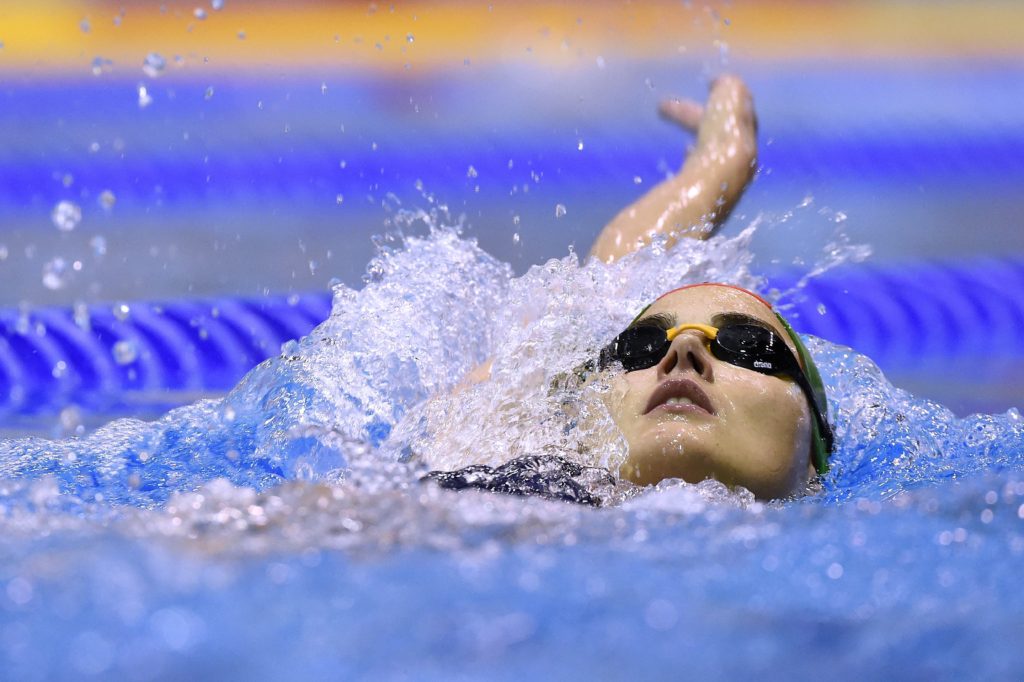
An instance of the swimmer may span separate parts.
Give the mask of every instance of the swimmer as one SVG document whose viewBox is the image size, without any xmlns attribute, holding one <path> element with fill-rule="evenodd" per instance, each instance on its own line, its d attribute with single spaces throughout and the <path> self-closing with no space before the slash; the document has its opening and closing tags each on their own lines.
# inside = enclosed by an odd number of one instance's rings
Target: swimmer
<svg viewBox="0 0 1024 682">
<path fill-rule="evenodd" d="M 601 352 L 601 366 L 621 366 L 624 371 L 615 374 L 605 402 L 628 447 L 628 456 L 618 473 L 621 478 L 646 486 L 673 477 L 694 483 L 711 478 L 730 486 L 742 486 L 764 500 L 795 496 L 827 468 L 833 441 L 820 377 L 800 339 L 771 305 L 755 293 L 724 283 L 706 283 L 670 290 L 638 313 L 632 324 Z M 619 213 L 598 235 L 589 255 L 609 263 L 662 237 L 668 249 L 681 238 L 708 239 L 724 223 L 753 177 L 757 164 L 756 121 L 751 95 L 740 78 L 725 75 L 714 82 L 705 105 L 683 100 L 666 101 L 660 108 L 661 116 L 696 134 L 696 140 L 680 171 Z M 434 472 L 429 476 L 448 488 L 474 487 L 523 494 L 538 494 L 537 473 L 554 471 L 564 478 L 576 470 L 545 457 L 526 458 L 532 484 L 517 489 L 508 471 L 522 479 L 523 464 L 494 468 L 477 466 L 452 472 Z M 568 495 L 564 484 L 550 496 L 594 504 L 577 490 Z M 469 381 L 486 381 L 490 372 L 489 362 L 472 372 Z"/>
</svg>

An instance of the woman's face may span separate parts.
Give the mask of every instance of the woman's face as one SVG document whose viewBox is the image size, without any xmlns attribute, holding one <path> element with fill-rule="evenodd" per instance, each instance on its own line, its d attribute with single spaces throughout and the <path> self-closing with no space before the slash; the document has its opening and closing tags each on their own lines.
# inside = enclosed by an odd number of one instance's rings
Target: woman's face
<svg viewBox="0 0 1024 682">
<path fill-rule="evenodd" d="M 710 477 L 729 485 L 741 485 L 762 498 L 780 498 L 800 490 L 814 472 L 810 461 L 812 416 L 804 394 L 792 379 L 766 375 L 718 360 L 710 353 L 704 333 L 688 329 L 673 339 L 669 351 L 655 367 L 617 375 L 607 396 L 612 417 L 627 439 L 629 455 L 620 472 L 623 477 L 643 485 L 669 478 L 681 478 L 693 484 Z M 661 314 L 674 318 L 674 324 L 697 323 L 719 327 L 722 314 L 747 315 L 771 327 L 795 354 L 791 340 L 765 304 L 741 290 L 711 285 L 684 289 L 660 298 L 642 316 Z"/>
</svg>

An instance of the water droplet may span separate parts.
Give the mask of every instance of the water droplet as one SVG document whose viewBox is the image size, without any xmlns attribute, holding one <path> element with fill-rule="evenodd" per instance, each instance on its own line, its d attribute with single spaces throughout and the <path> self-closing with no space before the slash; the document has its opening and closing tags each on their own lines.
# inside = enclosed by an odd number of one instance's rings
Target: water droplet
<svg viewBox="0 0 1024 682">
<path fill-rule="evenodd" d="M 320 91 L 322 95 L 326 95 L 328 88 L 326 83 L 324 82 L 323 81 L 320 87 Z"/>
<path fill-rule="evenodd" d="M 88 306 L 83 302 L 79 301 L 74 304 L 73 309 L 73 320 L 78 327 L 84 331 L 91 331 L 91 317 Z"/>
<path fill-rule="evenodd" d="M 131 363 L 137 359 L 138 355 L 138 351 L 135 343 L 131 340 L 120 340 L 114 344 L 112 351 L 115 362 L 120 365 L 126 365 Z"/>
<path fill-rule="evenodd" d="M 88 18 L 82 18 L 79 23 L 80 30 L 84 33 L 89 33 L 91 30 L 91 25 Z"/>
<path fill-rule="evenodd" d="M 116 197 L 111 190 L 107 189 L 102 191 L 99 195 L 97 200 L 99 205 L 104 209 L 108 211 L 112 209 L 116 202 Z"/>
<path fill-rule="evenodd" d="M 196 7 L 193 11 L 194 17 L 199 20 L 205 20 L 207 16 L 206 10 L 200 7 Z"/>
<path fill-rule="evenodd" d="M 654 84 L 651 78 L 649 77 L 648 77 L 644 79 L 644 83 L 646 87 L 650 90 L 654 90 L 655 88 Z"/>
<path fill-rule="evenodd" d="M 339 168 L 344 169 L 347 167 L 347 161 L 343 159 L 339 161 Z"/>
<path fill-rule="evenodd" d="M 848 217 L 844 212 L 839 211 L 834 214 L 833 221 L 838 224 L 846 221 Z"/>
<path fill-rule="evenodd" d="M 100 76 L 105 72 L 110 70 L 110 68 L 113 63 L 111 60 L 98 56 L 92 60 L 91 69 L 94 76 Z"/>
<path fill-rule="evenodd" d="M 555 217 L 560 218 L 566 215 L 567 209 L 564 204 L 557 204 L 555 208 Z"/>
<path fill-rule="evenodd" d="M 338 193 L 335 198 L 337 206 L 343 204 L 344 200 L 344 198 L 343 194 L 339 193 Z"/>
<path fill-rule="evenodd" d="M 143 84 L 138 85 L 138 105 L 140 109 L 148 107 L 152 103 L 152 99 L 148 92 L 147 87 Z"/>
<path fill-rule="evenodd" d="M 71 232 L 80 222 L 82 217 L 80 207 L 72 202 L 68 201 L 60 201 L 54 208 L 51 213 L 51 220 L 58 229 L 65 232 Z"/>
<path fill-rule="evenodd" d="M 478 173 L 474 166 L 470 165 L 467 170 L 466 174 L 467 178 L 474 178 L 478 177 Z"/>
<path fill-rule="evenodd" d="M 599 55 L 596 59 L 596 64 L 599 69 L 604 69 L 606 65 L 606 61 L 605 61 L 604 57 Z"/>
<path fill-rule="evenodd" d="M 411 32 L 406 35 L 406 39 L 408 43 L 413 43 L 414 41 L 414 36 Z"/>
<path fill-rule="evenodd" d="M 58 360 L 54 365 L 51 370 L 51 376 L 54 378 L 59 379 L 67 374 L 68 366 L 65 360 Z"/>
<path fill-rule="evenodd" d="M 821 303 L 819 303 L 816 309 L 819 315 L 824 315 L 827 313 L 827 309 L 825 305 Z"/>
<path fill-rule="evenodd" d="M 58 290 L 63 288 L 67 284 L 69 273 L 68 264 L 62 257 L 57 257 L 45 263 L 42 269 L 42 282 L 45 287 L 50 290 Z"/>
<path fill-rule="evenodd" d="M 60 411 L 59 418 L 60 429 L 57 436 L 63 438 L 73 433 L 77 435 L 81 435 L 85 433 L 85 428 L 81 409 L 75 405 L 71 405 Z"/>
<path fill-rule="evenodd" d="M 520 216 L 517 214 L 513 216 L 513 224 L 515 225 L 519 225 L 521 220 Z"/>
<path fill-rule="evenodd" d="M 128 304 L 121 302 L 115 304 L 112 310 L 114 317 L 120 321 L 126 320 L 130 314 L 130 308 Z"/>
<path fill-rule="evenodd" d="M 238 39 L 243 40 L 247 39 L 246 38 L 246 34 L 245 30 L 238 30 L 237 35 Z"/>
<path fill-rule="evenodd" d="M 224 0 L 211 0 L 211 8 L 215 11 L 219 11 L 223 9 L 224 5 Z"/>
<path fill-rule="evenodd" d="M 61 183 L 66 188 L 70 187 L 74 182 L 74 177 L 71 173 L 67 173 L 62 176 Z"/>
<path fill-rule="evenodd" d="M 145 57 L 143 65 L 143 72 L 149 77 L 156 78 L 162 75 L 166 67 L 166 60 L 158 53 L 154 52 L 150 52 Z"/>
<path fill-rule="evenodd" d="M 3 261 L 7 259 L 9 255 L 9 251 L 6 245 L 0 244 L 0 261 Z"/>
<path fill-rule="evenodd" d="M 107 244 L 105 238 L 101 235 L 96 235 L 90 239 L 89 244 L 95 256 L 100 257 L 104 256 L 107 252 Z"/>
<path fill-rule="evenodd" d="M 214 95 L 214 86 L 208 86 L 205 91 L 204 96 L 204 100 L 210 100 Z"/>
<path fill-rule="evenodd" d="M 31 329 L 31 322 L 27 305 L 23 303 L 24 304 L 19 305 L 19 313 L 15 323 L 15 331 L 22 335 L 28 334 Z"/>
<path fill-rule="evenodd" d="M 642 184 L 642 180 L 641 176 L 637 175 L 633 177 L 633 180 L 634 184 L 638 185 Z"/>
<path fill-rule="evenodd" d="M 577 140 L 577 150 L 579 151 L 583 151 L 584 149 L 584 143 L 582 139 Z"/>
<path fill-rule="evenodd" d="M 514 232 L 512 239 L 513 243 L 518 245 L 521 241 L 521 237 L 519 233 L 517 231 L 515 234 Z"/>
</svg>

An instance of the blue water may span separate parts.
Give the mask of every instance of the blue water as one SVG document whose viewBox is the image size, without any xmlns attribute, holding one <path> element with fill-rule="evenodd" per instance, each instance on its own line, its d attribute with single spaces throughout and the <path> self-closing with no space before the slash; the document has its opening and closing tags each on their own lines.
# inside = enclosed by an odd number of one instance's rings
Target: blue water
<svg viewBox="0 0 1024 682">
<path fill-rule="evenodd" d="M 846 348 L 808 339 L 825 379 L 838 445 L 831 470 L 818 488 L 795 500 L 766 504 L 710 481 L 694 486 L 672 480 L 643 491 L 622 486 L 601 510 L 476 492 L 445 492 L 417 480 L 428 467 L 498 462 L 522 454 L 553 453 L 614 470 L 626 453 L 599 399 L 600 383 L 556 390 L 554 378 L 584 361 L 658 292 L 690 281 L 724 280 L 757 287 L 750 230 L 735 238 L 646 250 L 610 267 L 566 255 L 520 276 L 450 228 L 443 209 L 397 216 L 398 236 L 384 239 L 360 289 L 336 286 L 332 316 L 311 334 L 253 370 L 225 399 L 181 408 L 153 423 L 120 420 L 81 438 L 57 442 L 32 439 L 0 441 L 0 657 L 10 678 L 184 679 L 189 677 L 430 679 L 552 677 L 732 679 L 750 673 L 794 678 L 1012 678 L 1023 665 L 1024 601 L 1018 582 L 1024 563 L 1024 425 L 1018 412 L 962 418 L 890 385 L 871 361 Z M 494 380 L 453 395 L 449 391 L 469 369 L 491 356 Z M 838 246 L 821 259 L 831 265 L 858 258 L 857 248 Z"/>
</svg>

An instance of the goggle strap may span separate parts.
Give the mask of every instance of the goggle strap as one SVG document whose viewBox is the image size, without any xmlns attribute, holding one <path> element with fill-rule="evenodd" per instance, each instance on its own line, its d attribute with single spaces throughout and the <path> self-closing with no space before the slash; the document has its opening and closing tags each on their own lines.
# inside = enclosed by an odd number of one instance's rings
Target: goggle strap
<svg viewBox="0 0 1024 682">
<path fill-rule="evenodd" d="M 815 467 L 819 474 L 826 474 L 829 469 L 829 457 L 831 453 L 832 433 L 827 421 L 828 404 L 822 379 L 814 361 L 802 340 L 783 316 L 776 311 L 776 316 L 780 323 L 789 335 L 795 346 L 803 367 L 803 373 L 820 418 L 815 420 L 812 436 L 813 440 L 813 458 Z"/>
</svg>

